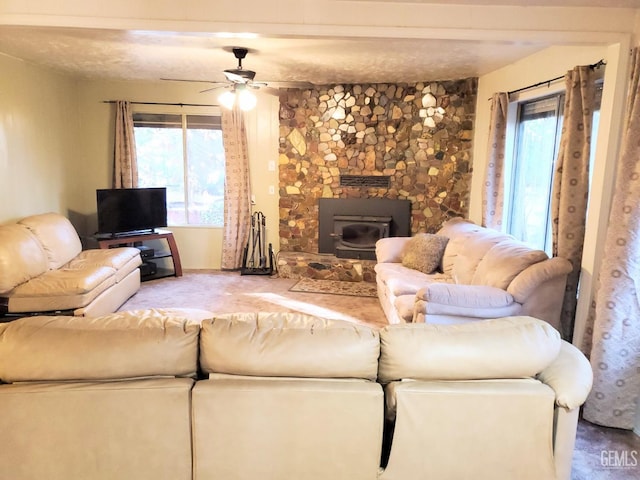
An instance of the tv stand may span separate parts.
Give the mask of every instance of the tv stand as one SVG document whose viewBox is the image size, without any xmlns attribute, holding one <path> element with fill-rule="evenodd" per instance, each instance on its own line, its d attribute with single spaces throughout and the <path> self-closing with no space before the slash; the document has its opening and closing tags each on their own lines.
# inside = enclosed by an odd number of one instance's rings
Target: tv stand
<svg viewBox="0 0 640 480">
<path fill-rule="evenodd" d="M 140 230 L 124 232 L 115 233 L 111 234 L 108 238 L 118 239 L 125 238 L 140 236 L 146 235 L 154 233 L 160 233 L 156 229 L 150 230 Z"/>
<path fill-rule="evenodd" d="M 154 259 L 170 258 L 173 264 L 173 269 L 158 269 L 155 273 L 148 275 L 142 275 L 142 281 L 169 276 L 174 276 L 178 277 L 182 276 L 182 268 L 178 249 L 172 232 L 165 230 L 155 229 L 157 230 L 136 233 L 128 235 L 104 238 L 104 237 L 96 239 L 100 248 L 104 249 L 122 246 L 134 246 L 135 243 L 142 243 L 152 240 L 163 240 L 167 242 L 168 252 L 156 252 L 153 257 L 143 259 L 151 262 Z"/>
</svg>

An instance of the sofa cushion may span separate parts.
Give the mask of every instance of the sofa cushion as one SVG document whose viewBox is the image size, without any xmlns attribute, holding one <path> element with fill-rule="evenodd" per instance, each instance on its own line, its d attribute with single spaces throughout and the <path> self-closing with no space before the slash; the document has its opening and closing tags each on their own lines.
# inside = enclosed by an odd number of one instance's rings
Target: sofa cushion
<svg viewBox="0 0 640 480">
<path fill-rule="evenodd" d="M 400 295 L 413 294 L 423 287 L 436 282 L 448 282 L 452 279 L 446 275 L 440 273 L 436 273 L 428 275 L 416 270 L 405 267 L 400 263 L 378 263 L 374 268 L 376 275 L 376 281 L 385 283 L 387 289 L 396 296 Z"/>
<path fill-rule="evenodd" d="M 46 254 L 41 245 L 25 226 L 15 224 L 0 226 L 0 294 L 8 292 L 17 286 L 41 274 L 47 270 L 48 266 Z"/>
<path fill-rule="evenodd" d="M 482 227 L 462 218 L 454 218 L 446 222 L 437 233 L 449 238 L 442 260 L 442 268 L 444 273 L 451 276 L 456 284 L 470 284 L 477 267 L 484 255 L 496 244 L 511 237 L 494 230 Z"/>
<path fill-rule="evenodd" d="M 105 266 L 110 267 L 116 270 L 121 269 L 132 259 L 140 258 L 140 250 L 133 247 L 117 247 L 119 248 L 101 249 L 91 249 L 83 251 L 75 258 L 70 262 L 69 266 L 73 268 L 75 266 L 86 265 Z"/>
<path fill-rule="evenodd" d="M 87 306 L 104 292 L 115 284 L 115 276 L 112 269 L 105 267 L 99 267 L 90 272 L 85 268 L 86 275 L 64 269 L 51 270 L 20 285 L 7 294 L 8 300 L 8 311 L 12 313 L 35 312 L 58 312 L 70 310 L 74 310 L 74 316 L 76 310 Z"/>
<path fill-rule="evenodd" d="M 62 268 L 55 270 L 50 270 L 18 286 L 7 294 L 8 300 L 8 311 L 12 313 L 29 312 L 47 312 L 73 310 L 88 305 L 103 292 L 116 283 L 115 271 L 108 267 L 97 267 L 89 266 L 81 269 L 72 269 Z"/>
<path fill-rule="evenodd" d="M 375 251 L 376 261 L 379 263 L 400 263 L 402 259 L 402 253 L 405 245 L 412 237 L 386 237 L 378 240 L 375 245 Z"/>
<path fill-rule="evenodd" d="M 443 272 L 453 276 L 453 268 L 455 260 L 468 237 L 475 232 L 484 230 L 482 227 L 468 220 L 458 217 L 454 217 L 443 224 L 437 234 L 450 238 L 443 255 L 442 264 Z"/>
<path fill-rule="evenodd" d="M 418 323 L 391 325 L 380 330 L 381 352 L 379 364 L 379 381 L 386 382 L 402 379 L 437 380 L 463 380 L 532 377 L 546 368 L 557 356 L 560 350 L 561 341 L 559 333 L 549 323 L 530 317 L 508 317 L 456 325 L 442 325 Z"/>
<path fill-rule="evenodd" d="M 137 312 L 122 312 L 94 318 L 85 317 L 47 316 L 26 317 L 12 322 L 0 331 L 0 379 L 5 382 L 36 381 L 97 380 L 122 379 L 153 376 L 192 376 L 196 375 L 199 325 L 177 315 L 173 316 L 151 309 Z"/>
<path fill-rule="evenodd" d="M 72 269 L 79 269 L 94 266 L 104 266 L 109 267 L 115 270 L 116 280 L 118 282 L 125 278 L 129 273 L 137 268 L 142 262 L 139 249 L 132 247 L 117 247 L 119 248 L 101 249 L 91 249 L 83 251 L 65 266 Z"/>
<path fill-rule="evenodd" d="M 482 229 L 465 238 L 454 261 L 452 275 L 456 283 L 461 284 L 474 284 L 473 280 L 477 269 L 480 263 L 488 252 L 496 245 L 510 237 L 490 229 Z"/>
<path fill-rule="evenodd" d="M 66 269 L 66 268 L 48 271 L 20 285 L 14 289 L 11 295 L 13 297 L 39 297 L 60 296 L 82 294 L 89 292 L 93 290 L 106 281 L 110 280 L 109 285 L 114 284 L 114 269 L 107 267 L 88 266 L 80 269 Z"/>
<path fill-rule="evenodd" d="M 445 236 L 426 233 L 419 233 L 412 237 L 406 244 L 403 249 L 402 256 L 402 265 L 409 268 L 414 269 L 426 274 L 434 273 L 441 265 L 442 257 L 448 240 Z"/>
<path fill-rule="evenodd" d="M 547 254 L 541 250 L 535 250 L 514 239 L 507 239 L 493 246 L 484 256 L 478 265 L 471 283 L 478 285 L 486 285 L 503 289 L 507 289 L 511 282 L 517 275 L 530 266 L 548 259 Z"/>
<path fill-rule="evenodd" d="M 75 229 L 69 220 L 65 217 L 56 213 L 47 213 L 30 216 L 22 219 L 18 223 L 27 227 L 35 236 L 42 245 L 47 255 L 50 269 L 57 269 L 64 265 L 72 259 L 82 251 L 82 246 L 78 235 Z"/>
<path fill-rule="evenodd" d="M 323 319 L 304 314 L 259 312 L 223 315 L 203 321 L 200 344 L 200 359 L 201 367 L 205 373 L 221 373 L 250 376 L 282 377 L 341 378 L 360 378 L 375 380 L 377 372 L 377 363 L 379 352 L 379 339 L 377 331 L 367 327 L 344 321 Z"/>
</svg>

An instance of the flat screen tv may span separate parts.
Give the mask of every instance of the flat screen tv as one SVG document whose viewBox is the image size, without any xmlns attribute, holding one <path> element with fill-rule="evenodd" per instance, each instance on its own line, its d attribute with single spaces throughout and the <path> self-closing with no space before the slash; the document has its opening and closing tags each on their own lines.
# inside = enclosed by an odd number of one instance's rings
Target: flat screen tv
<svg viewBox="0 0 640 480">
<path fill-rule="evenodd" d="M 107 189 L 100 189 L 96 190 L 98 229 L 98 234 L 115 236 L 148 231 L 154 231 L 155 228 L 167 226 L 166 187 L 161 187 L 149 188 Z"/>
</svg>

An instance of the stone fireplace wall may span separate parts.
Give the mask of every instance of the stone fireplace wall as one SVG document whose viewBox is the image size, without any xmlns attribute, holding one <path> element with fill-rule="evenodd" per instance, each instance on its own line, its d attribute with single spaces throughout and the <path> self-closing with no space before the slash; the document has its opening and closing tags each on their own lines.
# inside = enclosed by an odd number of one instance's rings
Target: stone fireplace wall
<svg viewBox="0 0 640 480">
<path fill-rule="evenodd" d="M 366 84 L 319 86 L 309 90 L 287 89 L 280 96 L 279 192 L 279 230 L 281 251 L 318 252 L 318 198 L 370 198 L 409 199 L 412 205 L 411 232 L 435 232 L 445 220 L 457 216 L 467 216 L 472 166 L 472 144 L 477 87 L 477 78 L 461 80 L 410 84 Z"/>
</svg>

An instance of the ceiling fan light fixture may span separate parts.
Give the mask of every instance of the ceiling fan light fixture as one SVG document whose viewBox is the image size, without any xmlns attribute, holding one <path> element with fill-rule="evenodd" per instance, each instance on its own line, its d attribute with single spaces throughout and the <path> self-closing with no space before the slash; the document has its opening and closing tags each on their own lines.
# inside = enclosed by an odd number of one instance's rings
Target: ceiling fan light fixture
<svg viewBox="0 0 640 480">
<path fill-rule="evenodd" d="M 218 101 L 219 101 L 221 105 L 230 110 L 233 108 L 235 101 L 235 92 L 229 91 L 225 91 L 218 97 Z"/>
<path fill-rule="evenodd" d="M 236 100 L 240 109 L 246 111 L 253 109 L 257 103 L 257 98 L 253 93 L 245 89 L 236 88 L 234 91 L 227 91 L 221 94 L 218 98 L 218 100 L 222 106 L 228 109 L 233 109 Z"/>
<path fill-rule="evenodd" d="M 257 103 L 257 99 L 255 95 L 251 92 L 245 89 L 242 89 L 236 92 L 238 99 L 238 103 L 241 110 L 246 111 L 253 109 Z"/>
</svg>

